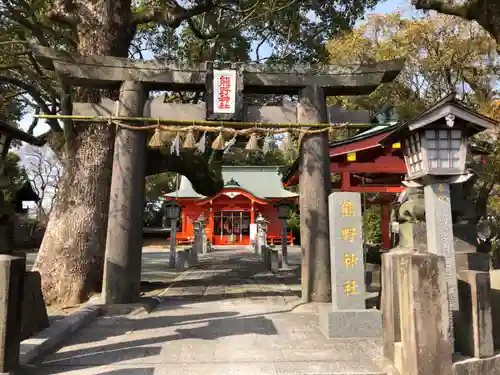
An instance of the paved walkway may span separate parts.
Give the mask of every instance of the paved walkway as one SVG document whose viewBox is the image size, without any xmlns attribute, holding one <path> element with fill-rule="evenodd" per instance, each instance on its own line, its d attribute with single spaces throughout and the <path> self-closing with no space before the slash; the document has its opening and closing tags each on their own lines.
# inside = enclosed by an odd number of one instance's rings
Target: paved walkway
<svg viewBox="0 0 500 375">
<path fill-rule="evenodd" d="M 21 373 L 32 375 L 59 374 L 84 375 L 233 375 L 344 374 L 383 374 L 375 364 L 382 354 L 378 340 L 326 340 L 317 328 L 317 315 L 311 312 L 310 305 L 300 305 L 298 279 L 299 269 L 273 275 L 263 269 L 258 258 L 246 249 L 214 252 L 200 259 L 200 265 L 195 269 L 186 272 L 181 280 L 163 293 L 163 302 L 150 314 L 134 318 L 120 317 L 102 317 L 77 333 L 64 347 L 31 368 L 27 368 Z"/>
</svg>

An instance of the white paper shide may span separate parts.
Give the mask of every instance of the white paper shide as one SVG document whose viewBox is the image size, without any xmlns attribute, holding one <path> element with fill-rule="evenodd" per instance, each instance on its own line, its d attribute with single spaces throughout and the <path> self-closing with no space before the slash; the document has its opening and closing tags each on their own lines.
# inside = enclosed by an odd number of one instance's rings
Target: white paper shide
<svg viewBox="0 0 500 375">
<path fill-rule="evenodd" d="M 214 100 L 213 107 L 213 113 L 228 114 L 235 113 L 236 85 L 236 70 L 213 70 L 213 90 L 214 94 L 213 99 Z"/>
</svg>

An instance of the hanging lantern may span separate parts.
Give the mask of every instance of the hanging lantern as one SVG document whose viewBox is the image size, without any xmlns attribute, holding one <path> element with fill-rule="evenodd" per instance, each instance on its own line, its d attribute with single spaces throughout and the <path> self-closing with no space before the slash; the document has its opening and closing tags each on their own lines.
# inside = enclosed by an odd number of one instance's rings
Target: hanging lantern
<svg viewBox="0 0 500 375">
<path fill-rule="evenodd" d="M 225 141 L 222 132 L 220 132 L 216 139 L 213 141 L 212 145 L 212 149 L 215 150 L 224 150 L 225 146 Z"/>
<path fill-rule="evenodd" d="M 169 131 L 163 130 L 159 127 L 157 128 L 156 128 L 154 133 L 149 142 L 149 146 L 152 148 L 161 148 L 165 147 L 166 144 L 168 144 L 169 140 L 173 138 L 173 133 Z"/>
<path fill-rule="evenodd" d="M 257 151 L 259 150 L 258 143 L 258 138 L 257 133 L 253 132 L 251 135 L 249 140 L 245 148 L 246 150 L 251 151 Z"/>
<path fill-rule="evenodd" d="M 194 131 L 191 129 L 189 129 L 187 133 L 186 137 L 183 144 L 183 148 L 188 149 L 192 149 L 196 148 L 196 140 L 194 135 Z"/>
<path fill-rule="evenodd" d="M 293 148 L 293 143 L 290 132 L 286 132 L 282 142 L 280 146 L 280 150 L 286 153 L 290 152 Z"/>
</svg>

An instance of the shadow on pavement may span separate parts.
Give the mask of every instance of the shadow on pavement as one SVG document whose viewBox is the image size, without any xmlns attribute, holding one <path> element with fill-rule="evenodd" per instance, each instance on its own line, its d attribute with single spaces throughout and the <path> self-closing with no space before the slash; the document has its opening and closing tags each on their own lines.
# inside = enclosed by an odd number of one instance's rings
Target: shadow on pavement
<svg viewBox="0 0 500 375">
<path fill-rule="evenodd" d="M 71 370 L 78 370 L 85 371 L 85 374 L 92 375 L 154 375 L 155 368 L 151 367 L 141 368 L 142 367 L 127 368 L 127 367 L 116 369 L 111 370 L 101 369 L 95 366 L 90 365 L 88 366 L 79 366 L 71 367 Z M 33 374 L 40 375 L 48 375 L 57 374 L 62 372 L 66 372 L 70 370 L 68 367 L 62 366 L 58 366 L 54 367 L 48 366 L 42 368 L 35 366 L 25 366 L 19 370 L 16 375 L 29 375 Z"/>
<path fill-rule="evenodd" d="M 69 370 L 68 366 L 102 366 L 134 359 L 159 355 L 163 344 L 177 340 L 189 339 L 208 340 L 215 340 L 221 337 L 234 336 L 249 334 L 270 335 L 277 335 L 278 333 L 272 321 L 263 316 L 232 317 L 208 320 L 204 326 L 184 329 L 177 329 L 174 334 L 154 337 L 148 337 L 124 342 L 120 342 L 55 353 L 33 366 L 39 374 L 56 374 Z"/>
</svg>

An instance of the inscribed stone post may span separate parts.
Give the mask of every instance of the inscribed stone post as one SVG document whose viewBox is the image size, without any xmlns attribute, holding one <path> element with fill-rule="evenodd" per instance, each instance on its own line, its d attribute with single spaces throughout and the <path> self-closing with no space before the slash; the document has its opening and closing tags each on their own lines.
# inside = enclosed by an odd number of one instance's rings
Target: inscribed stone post
<svg viewBox="0 0 500 375">
<path fill-rule="evenodd" d="M 320 312 L 320 329 L 328 338 L 369 337 L 377 337 L 381 335 L 382 319 L 380 311 L 375 309 L 366 309 L 365 271 L 363 257 L 362 232 L 361 199 L 359 193 L 337 192 L 330 194 L 328 199 L 329 209 L 329 217 L 332 299 L 332 304 Z"/>
<path fill-rule="evenodd" d="M 0 283 L 2 286 L 0 292 L 0 374 L 9 374 L 18 368 L 19 361 L 22 321 L 21 322 L 24 285 L 24 276 L 26 265 L 26 261 L 24 256 L 17 256 L 9 254 L 0 254 Z"/>
<path fill-rule="evenodd" d="M 457 277 L 455 260 L 454 241 L 452 225 L 450 191 L 449 184 L 445 183 L 435 183 L 424 186 L 425 212 L 427 232 L 428 251 L 445 258 L 445 278 L 448 286 L 449 302 L 450 311 L 455 311 L 459 308 L 458 304 Z"/>
<path fill-rule="evenodd" d="M 448 290 L 448 309 L 450 316 L 449 336 L 453 343 L 454 337 L 453 316 L 455 312 L 459 310 L 458 289 L 454 244 L 451 208 L 450 188 L 448 183 L 432 183 L 424 187 L 425 213 L 426 221 L 428 252 L 444 257 L 445 261 L 445 278 Z"/>
<path fill-rule="evenodd" d="M 330 253 L 332 268 L 331 272 L 332 294 L 332 303 L 334 309 L 365 309 L 365 290 L 364 273 L 362 231 L 361 201 L 359 193 L 338 192 L 332 193 L 329 197 L 330 235 Z"/>
</svg>

